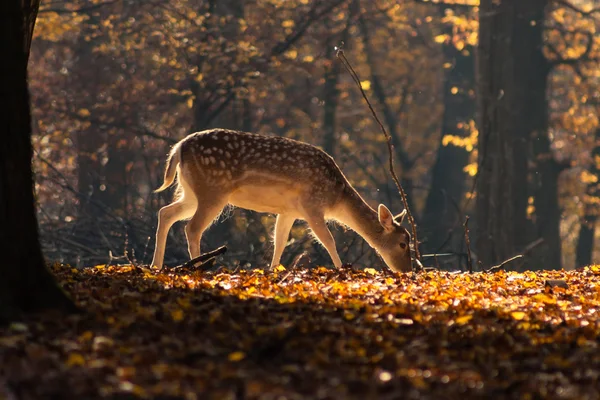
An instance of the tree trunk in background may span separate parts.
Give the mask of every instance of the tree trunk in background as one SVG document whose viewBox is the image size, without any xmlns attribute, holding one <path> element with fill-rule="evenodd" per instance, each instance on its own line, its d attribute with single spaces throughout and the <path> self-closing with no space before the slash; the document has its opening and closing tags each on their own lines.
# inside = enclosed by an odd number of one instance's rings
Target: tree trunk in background
<svg viewBox="0 0 600 400">
<path fill-rule="evenodd" d="M 199 87 L 191 89 L 197 94 L 193 107 L 193 121 L 192 132 L 202 131 L 213 126 L 221 128 L 251 130 L 251 105 L 248 99 L 239 98 L 233 92 L 228 95 L 236 97 L 229 102 L 229 106 L 221 111 L 215 116 L 214 111 L 210 109 L 210 105 L 202 100 L 203 91 Z M 245 0 L 220 0 L 211 4 L 209 11 L 213 16 L 211 23 L 219 25 L 219 31 L 226 40 L 223 45 L 227 47 L 229 42 L 235 42 L 239 33 L 238 19 L 244 18 L 244 12 Z M 242 231 L 235 229 L 235 216 L 226 218 L 222 216 L 206 232 L 202 239 L 202 251 L 213 249 L 224 244 L 230 245 L 236 249 L 246 238 Z M 231 18 L 224 27 L 219 21 L 221 17 Z M 202 70 L 201 59 L 197 69 Z"/>
<path fill-rule="evenodd" d="M 441 142 L 446 135 L 465 137 L 470 136 L 469 122 L 475 119 L 476 104 L 475 97 L 475 48 L 467 44 L 464 49 L 458 50 L 452 42 L 447 42 L 443 45 L 444 63 L 451 66 L 445 69 L 444 92 L 444 110 L 438 150 L 436 160 L 432 170 L 431 186 L 424 208 L 422 228 L 425 234 L 423 238 L 428 252 L 440 252 L 443 246 L 447 248 L 452 248 L 452 237 L 455 236 L 462 240 L 463 235 L 461 215 L 458 208 L 463 201 L 465 193 L 467 176 L 464 167 L 468 164 L 469 154 L 466 149 L 449 144 L 445 147 Z M 452 36 L 452 27 L 449 23 L 445 29 L 445 33 Z M 459 228 L 454 236 L 452 231 Z M 456 94 L 452 92 L 457 89 Z"/>
<path fill-rule="evenodd" d="M 513 125 L 509 95 L 514 91 L 514 81 L 515 61 L 510 48 L 513 40 L 512 31 L 514 16 L 514 1 L 505 1 L 495 6 L 493 0 L 481 0 L 480 5 L 480 19 L 478 53 L 478 74 L 477 79 L 479 102 L 479 139 L 476 211 L 477 219 L 477 253 L 479 259 L 486 267 L 514 254 L 512 239 L 514 235 L 512 222 L 513 212 L 512 201 L 514 188 L 513 183 L 512 131 Z"/>
<path fill-rule="evenodd" d="M 323 120 L 323 150 L 335 158 L 335 150 L 337 146 L 336 131 L 337 126 L 336 121 L 336 112 L 338 104 L 339 95 L 339 91 L 337 87 L 342 66 L 336 56 L 335 47 L 340 43 L 347 43 L 349 35 L 349 30 L 352 23 L 358 7 L 357 1 L 353 1 L 348 10 L 348 21 L 337 43 L 332 40 L 326 41 L 325 46 L 326 58 L 328 62 L 326 69 L 324 78 L 325 82 L 323 88 L 324 113 Z M 329 29 L 331 25 L 331 20 L 325 20 L 324 24 Z"/>
<path fill-rule="evenodd" d="M 246 97 L 242 101 L 243 112 L 242 113 L 242 129 L 247 132 L 252 132 L 253 128 L 253 120 L 252 116 L 253 116 L 252 104 L 250 99 Z"/>
<path fill-rule="evenodd" d="M 238 117 L 236 110 L 245 107 L 241 99 L 237 98 L 236 94 L 232 92 L 228 93 L 232 100 L 227 103 L 230 106 L 226 109 L 219 109 L 219 104 L 212 104 L 203 98 L 204 91 L 197 82 L 193 81 L 191 89 L 196 95 L 192 110 L 193 114 L 193 119 L 191 132 L 195 132 L 207 129 L 211 126 L 217 126 L 221 128 L 238 129 L 242 128 L 243 124 Z M 227 47 L 229 42 L 235 42 L 239 33 L 239 28 L 238 19 L 244 18 L 244 11 L 245 1 L 241 0 L 221 0 L 209 2 L 208 10 L 203 8 L 198 13 L 206 13 L 210 19 L 206 24 L 207 27 L 216 28 L 225 40 L 223 43 L 223 51 Z M 204 61 L 201 57 L 197 62 L 198 71 L 202 71 L 202 65 Z M 221 17 L 230 18 L 224 25 L 221 21 Z"/>
<path fill-rule="evenodd" d="M 127 186 L 124 182 L 126 156 L 121 154 L 128 147 L 116 139 L 119 135 L 109 132 L 110 128 L 103 127 L 103 123 L 99 121 L 98 116 L 105 118 L 104 123 L 113 126 L 118 126 L 120 121 L 118 116 L 106 109 L 112 105 L 103 108 L 105 101 L 100 97 L 104 86 L 108 84 L 113 77 L 107 69 L 106 60 L 98 60 L 99 55 L 92 52 L 97 42 L 93 34 L 98 34 L 96 25 L 99 19 L 91 11 L 78 38 L 76 54 L 76 62 L 71 74 L 72 77 L 82 89 L 75 109 L 69 110 L 81 119 L 81 126 L 74 139 L 77 152 L 78 191 L 80 195 L 79 215 L 94 218 L 103 215 L 106 210 L 123 210 L 126 200 Z"/>
<path fill-rule="evenodd" d="M 399 172 L 401 184 L 406 194 L 408 205 L 411 210 L 415 210 L 414 204 L 413 191 L 414 187 L 413 180 L 410 176 L 414 163 L 406 151 L 403 144 L 398 131 L 398 119 L 396 115 L 388 105 L 385 90 L 375 69 L 377 63 L 370 44 L 370 33 L 366 22 L 362 15 L 359 18 L 359 27 L 364 45 L 364 50 L 371 74 L 370 76 L 373 92 L 383 110 L 384 121 L 394 144 L 395 156 L 401 167 Z M 418 222 L 418 217 L 414 215 L 415 221 Z"/>
<path fill-rule="evenodd" d="M 77 161 L 78 191 L 80 195 L 79 204 L 79 217 L 98 215 L 99 210 L 95 204 L 103 183 L 103 167 L 101 161 L 100 150 L 105 143 L 104 136 L 92 122 L 83 121 L 73 140 L 77 150 Z M 94 94 L 98 92 L 96 77 L 100 72 L 101 64 L 92 62 L 92 43 L 84 39 L 85 34 L 82 32 L 77 44 L 76 61 L 75 67 L 71 74 L 71 79 L 77 80 L 83 89 L 77 109 L 69 110 L 75 114 L 79 114 L 83 120 L 93 113 L 92 105 L 96 103 L 96 98 Z"/>
<path fill-rule="evenodd" d="M 519 191 L 524 190 L 522 177 L 525 173 L 521 167 L 527 163 L 527 153 L 522 150 L 526 143 L 527 109 L 533 106 L 523 92 L 523 83 L 532 78 L 530 59 L 535 57 L 541 50 L 535 22 L 531 25 L 528 11 L 540 6 L 543 12 L 543 2 L 537 0 L 524 3 L 518 0 L 507 0 L 498 3 L 493 0 L 482 0 L 480 8 L 480 21 L 478 65 L 478 79 L 480 122 L 479 147 L 479 169 L 477 181 L 477 250 L 479 259 L 486 267 L 515 255 L 517 250 L 516 239 L 519 235 L 518 231 L 526 228 L 521 214 L 519 197 L 525 195 Z"/>
<path fill-rule="evenodd" d="M 595 143 L 591 155 L 592 159 L 588 171 L 590 175 L 596 177 L 596 181 L 588 183 L 586 194 L 584 201 L 584 214 L 581 220 L 576 252 L 576 267 L 583 267 L 592 264 L 592 258 L 594 247 L 595 228 L 598 217 L 599 210 L 598 205 L 594 202 L 600 195 L 600 167 L 599 163 L 600 157 L 600 128 L 597 128 L 595 135 Z"/>
<path fill-rule="evenodd" d="M 480 102 L 479 162 L 480 168 L 477 184 L 478 255 L 481 261 L 488 266 L 513 256 L 523 249 L 532 238 L 531 225 L 527 218 L 528 182 L 528 162 L 531 151 L 531 141 L 535 138 L 534 149 L 545 139 L 549 151 L 546 93 L 548 66 L 542 52 L 543 40 L 542 36 L 547 0 L 532 0 L 528 1 L 508 0 L 498 3 L 492 0 L 484 0 L 480 8 L 480 37 L 478 67 L 478 83 Z M 551 247 L 546 249 L 551 257 L 560 259 L 560 243 L 558 239 L 558 222 L 555 230 L 548 221 L 559 221 L 557 187 L 549 185 L 551 176 L 538 157 L 538 168 L 535 172 L 541 175 L 546 195 L 541 204 L 546 206 L 539 210 L 543 215 L 539 221 L 538 231 Z"/>
<path fill-rule="evenodd" d="M 113 132 L 109 132 L 107 142 L 107 162 L 104 168 L 104 189 L 99 192 L 97 198 L 99 202 L 108 206 L 110 211 L 116 215 L 122 217 L 129 215 L 134 211 L 128 207 L 133 203 L 128 200 L 130 195 L 129 189 L 133 187 L 129 181 L 131 174 L 127 167 L 128 163 L 132 162 L 135 156 L 132 152 L 130 144 L 122 139 L 124 135 Z M 128 126 L 126 123 L 122 126 Z"/>
<path fill-rule="evenodd" d="M 594 247 L 595 226 L 597 221 L 597 210 L 591 211 L 589 210 L 590 206 L 586 205 L 585 215 L 581 219 L 576 251 L 576 267 L 578 268 L 590 265 L 592 264 L 592 258 Z"/>
<path fill-rule="evenodd" d="M 515 57 L 517 61 L 516 92 L 520 103 L 514 111 L 518 122 L 515 126 L 514 154 L 515 196 L 513 200 L 514 213 L 514 242 L 516 249 L 520 252 L 530 243 L 538 237 L 544 238 L 544 245 L 539 247 L 532 253 L 534 257 L 524 266 L 529 269 L 539 269 L 560 268 L 561 258 L 559 229 L 560 221 L 560 212 L 558 206 L 558 179 L 559 169 L 553 158 L 548 135 L 548 104 L 546 96 L 550 66 L 543 53 L 544 39 L 543 34 L 547 0 L 532 0 L 519 3 L 514 30 L 515 34 Z M 535 195 L 536 217 L 537 233 L 532 222 L 527 216 L 528 197 Z M 534 182 L 540 178 L 537 189 L 531 190 L 530 182 Z M 528 162 L 532 157 L 536 168 L 532 171 Z M 543 264 L 537 255 L 543 254 Z M 524 171 L 533 172 L 531 176 Z"/>
<path fill-rule="evenodd" d="M 0 52 L 3 56 L 3 72 L 0 76 L 0 132 L 3 138 L 3 143 L 0 147 L 0 251 L 2 255 L 0 266 L 0 323 L 12 320 L 24 312 L 33 312 L 50 308 L 72 310 L 74 306 L 53 280 L 52 276 L 45 266 L 39 242 L 33 192 L 31 128 L 28 90 L 27 85 L 27 52 L 24 43 L 28 34 L 24 29 L 24 16 L 21 0 L 5 0 L 0 3 Z"/>
</svg>

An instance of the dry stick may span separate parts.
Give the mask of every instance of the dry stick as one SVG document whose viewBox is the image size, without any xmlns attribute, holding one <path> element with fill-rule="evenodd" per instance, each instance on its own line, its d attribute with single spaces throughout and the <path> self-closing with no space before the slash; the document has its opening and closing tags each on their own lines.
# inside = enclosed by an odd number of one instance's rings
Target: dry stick
<svg viewBox="0 0 600 400">
<path fill-rule="evenodd" d="M 179 266 L 172 268 L 175 270 L 179 269 L 183 269 L 195 266 L 196 264 L 205 262 L 218 256 L 219 255 L 224 254 L 227 250 L 227 246 L 222 246 L 212 251 L 205 253 Z"/>
<path fill-rule="evenodd" d="M 521 254 L 512 257 L 495 266 L 494 266 L 484 272 L 494 272 L 502 268 L 507 264 L 515 260 L 525 258 L 525 256 L 538 246 L 544 242 L 544 238 L 539 238 L 532 242 L 524 248 Z"/>
<path fill-rule="evenodd" d="M 504 267 L 508 263 L 518 259 L 523 258 L 523 255 L 517 255 L 515 256 L 510 258 L 495 266 L 494 266 L 487 270 L 485 271 L 488 273 L 494 272 Z"/>
<path fill-rule="evenodd" d="M 406 209 L 409 223 L 411 226 L 414 242 L 415 259 L 421 264 L 421 259 L 418 247 L 419 242 L 418 240 L 416 226 L 413 216 L 409 208 L 405 192 L 395 172 L 394 166 L 393 145 L 391 141 L 391 137 L 377 116 L 366 94 L 362 88 L 359 77 L 345 56 L 342 49 L 337 48 L 336 55 L 338 57 L 357 85 L 374 118 L 380 127 L 386 138 L 389 155 L 389 170 L 400 194 L 403 202 L 404 208 Z"/>
<path fill-rule="evenodd" d="M 290 268 L 289 272 L 278 282 L 278 284 L 282 284 L 296 269 L 302 259 L 309 255 L 306 251 L 305 251 L 296 256 L 293 261 Z"/>
<path fill-rule="evenodd" d="M 544 238 L 539 238 L 534 241 L 530 243 L 521 251 L 521 255 L 525 256 L 523 258 L 533 251 L 535 248 L 544 243 Z M 522 266 L 525 260 L 522 260 L 517 266 L 517 268 Z"/>
<path fill-rule="evenodd" d="M 468 269 L 471 274 L 473 271 L 472 261 L 471 250 L 469 232 L 468 224 L 469 220 L 469 216 L 466 216 L 466 219 L 464 225 L 464 231 L 465 241 L 467 249 L 467 253 Z"/>
<path fill-rule="evenodd" d="M 524 248 L 521 254 L 512 257 L 495 266 L 492 267 L 485 271 L 486 273 L 494 272 L 502 268 L 507 264 L 515 260 L 525 258 L 526 255 L 538 246 L 544 242 L 544 238 L 539 238 L 532 242 Z"/>
</svg>

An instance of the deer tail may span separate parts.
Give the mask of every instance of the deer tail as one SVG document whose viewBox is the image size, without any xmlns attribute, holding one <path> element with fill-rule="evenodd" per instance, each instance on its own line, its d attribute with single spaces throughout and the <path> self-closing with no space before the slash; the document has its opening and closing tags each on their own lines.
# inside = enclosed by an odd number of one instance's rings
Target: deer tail
<svg viewBox="0 0 600 400">
<path fill-rule="evenodd" d="M 173 184 L 176 176 L 177 171 L 177 167 L 181 161 L 181 141 L 173 146 L 169 154 L 167 159 L 166 166 L 164 174 L 164 180 L 162 186 L 153 191 L 156 193 L 160 192 L 166 189 Z"/>
</svg>

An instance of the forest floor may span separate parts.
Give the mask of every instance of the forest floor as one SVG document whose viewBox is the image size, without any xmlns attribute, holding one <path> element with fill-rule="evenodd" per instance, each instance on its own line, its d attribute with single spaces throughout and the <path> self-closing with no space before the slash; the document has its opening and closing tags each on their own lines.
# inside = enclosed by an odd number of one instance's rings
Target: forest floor
<svg viewBox="0 0 600 400">
<path fill-rule="evenodd" d="M 51 270 L 85 313 L 69 316 L 46 314 L 0 329 L 0 399 L 184 398 L 189 399 L 443 399 L 494 398 L 537 399 L 541 398 L 588 399 L 600 397 L 600 266 L 566 272 L 485 273 L 457 274 L 444 272 L 386 275 L 372 269 L 335 271 L 320 267 L 289 272 L 279 266 L 279 271 L 155 272 L 133 266 L 100 266 L 79 270 L 56 264 Z M 561 280 L 560 287 L 546 284 L 548 280 Z"/>
</svg>

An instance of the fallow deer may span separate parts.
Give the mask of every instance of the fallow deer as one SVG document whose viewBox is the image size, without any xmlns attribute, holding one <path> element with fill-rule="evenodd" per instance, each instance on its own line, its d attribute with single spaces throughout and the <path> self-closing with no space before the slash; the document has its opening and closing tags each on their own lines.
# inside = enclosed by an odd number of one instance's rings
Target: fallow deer
<svg viewBox="0 0 600 400">
<path fill-rule="evenodd" d="M 333 237 L 326 224 L 326 220 L 334 220 L 349 227 L 363 237 L 382 257 L 387 265 L 395 271 L 411 271 L 410 234 L 401 224 L 407 210 L 394 217 L 386 205 L 380 204 L 377 211 L 370 207 L 348 181 L 331 156 L 312 145 L 291 139 L 222 129 L 213 129 L 191 134 L 173 146 L 167 159 L 163 185 L 154 192 L 164 191 L 178 178 L 174 202 L 159 210 L 156 243 L 152 266 L 162 268 L 168 231 L 177 220 L 191 219 L 185 228 L 190 258 L 200 256 L 200 237 L 228 204 L 255 211 L 277 214 L 274 232 L 274 251 L 270 268 L 278 266 L 292 226 L 296 219 L 304 219 L 316 237 L 328 252 L 336 268 L 342 266 Z"/>
</svg>

